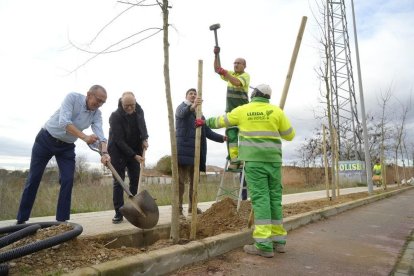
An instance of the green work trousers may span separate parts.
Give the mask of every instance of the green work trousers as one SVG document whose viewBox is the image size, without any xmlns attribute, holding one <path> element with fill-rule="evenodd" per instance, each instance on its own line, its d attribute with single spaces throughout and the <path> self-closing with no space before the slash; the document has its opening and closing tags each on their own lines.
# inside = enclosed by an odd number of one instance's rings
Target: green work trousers
<svg viewBox="0 0 414 276">
<path fill-rule="evenodd" d="M 287 233 L 283 226 L 282 192 L 283 190 L 281 179 L 281 163 L 275 162 L 261 162 L 245 161 L 245 173 L 249 192 L 254 212 L 255 226 L 253 233 L 253 237 L 257 248 L 264 251 L 273 251 L 273 243 L 278 243 L 285 244 Z"/>
</svg>

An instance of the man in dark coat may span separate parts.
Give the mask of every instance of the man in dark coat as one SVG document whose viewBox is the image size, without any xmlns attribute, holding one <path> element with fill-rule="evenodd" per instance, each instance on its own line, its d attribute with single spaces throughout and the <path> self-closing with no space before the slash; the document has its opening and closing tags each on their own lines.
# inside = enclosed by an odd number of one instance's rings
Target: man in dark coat
<svg viewBox="0 0 414 276">
<path fill-rule="evenodd" d="M 129 189 L 133 196 L 137 194 L 140 169 L 140 163 L 144 161 L 143 154 L 143 150 L 148 148 L 148 135 L 143 111 L 141 107 L 136 101 L 134 94 L 131 92 L 125 92 L 119 100 L 118 109 L 112 113 L 109 119 L 110 128 L 109 135 L 108 151 L 111 157 L 112 165 L 123 180 L 125 179 L 125 169 L 128 169 Z M 112 220 L 113 223 L 122 223 L 123 217 L 119 210 L 124 204 L 123 189 L 120 183 L 114 177 L 113 184 L 113 201 L 115 212 L 115 216 Z"/>
<path fill-rule="evenodd" d="M 201 98 L 197 97 L 196 89 L 192 88 L 186 92 L 186 100 L 180 104 L 177 108 L 175 116 L 176 118 L 176 134 L 178 158 L 179 182 L 179 203 L 180 217 L 183 218 L 183 209 L 182 205 L 185 186 L 185 181 L 189 178 L 189 204 L 188 213 L 191 214 L 192 210 L 192 203 L 193 183 L 194 169 L 195 137 L 196 129 L 194 124 L 196 117 L 196 107 L 202 103 Z M 222 143 L 226 140 L 226 136 L 221 135 L 212 131 L 209 127 L 203 126 L 201 135 L 200 154 L 200 171 L 206 171 L 206 164 L 207 145 L 206 138 L 207 138 L 213 141 Z M 201 209 L 197 209 L 197 213 L 201 213 Z"/>
</svg>

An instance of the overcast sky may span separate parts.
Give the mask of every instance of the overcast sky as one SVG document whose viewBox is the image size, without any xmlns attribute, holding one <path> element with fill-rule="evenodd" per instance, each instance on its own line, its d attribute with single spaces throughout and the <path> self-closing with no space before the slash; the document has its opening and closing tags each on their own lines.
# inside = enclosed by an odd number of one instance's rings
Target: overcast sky
<svg viewBox="0 0 414 276">
<path fill-rule="evenodd" d="M 129 6 L 112 0 L 49 0 L 27 1 L 0 0 L 0 113 L 0 168 L 13 169 L 26 169 L 29 165 L 31 149 L 36 133 L 59 106 L 66 94 L 73 91 L 84 93 L 94 84 L 102 84 L 108 90 L 108 101 L 102 108 L 105 134 L 108 135 L 108 117 L 117 107 L 117 100 L 124 91 L 133 91 L 144 111 L 150 137 L 146 163 L 153 164 L 163 156 L 170 153 L 167 107 L 164 86 L 162 32 L 123 51 L 96 56 L 77 50 L 72 44 L 92 52 L 99 52 L 111 45 L 144 29 L 162 27 L 162 13 L 158 7 L 136 7 L 128 10 L 100 33 L 102 28 Z M 251 76 L 251 86 L 267 82 L 273 89 L 272 103 L 278 104 L 302 16 L 308 16 L 308 21 L 285 107 L 285 111 L 298 134 L 295 141 L 283 143 L 284 159 L 291 160 L 298 158 L 296 150 L 321 122 L 313 118 L 314 110 L 319 109 L 319 82 L 314 70 L 320 63 L 317 25 L 312 13 L 313 0 L 237 0 L 178 0 L 171 1 L 169 34 L 171 87 L 174 110 L 184 100 L 186 89 L 197 86 L 198 60 L 203 60 L 203 113 L 208 117 L 224 114 L 226 84 L 213 71 L 213 56 L 214 36 L 209 26 L 219 22 L 218 38 L 221 49 L 221 64 L 226 69 L 231 69 L 235 57 L 243 57 L 248 61 L 246 70 Z M 412 93 L 414 72 L 414 0 L 354 0 L 355 6 L 366 110 L 370 112 L 376 109 L 378 94 L 392 86 L 394 96 L 404 103 Z M 209 141 L 207 165 L 224 166 L 226 146 Z M 87 148 L 82 141 L 77 141 L 77 154 L 86 156 L 90 162 L 98 162 L 98 155 Z M 138 41 L 150 33 L 134 37 L 110 49 L 115 50 Z M 354 51 L 352 16 L 350 10 L 347 14 L 353 55 Z M 414 128 L 412 112 L 410 112 L 408 128 Z M 356 64 L 354 61 L 354 78 L 357 82 Z"/>
</svg>

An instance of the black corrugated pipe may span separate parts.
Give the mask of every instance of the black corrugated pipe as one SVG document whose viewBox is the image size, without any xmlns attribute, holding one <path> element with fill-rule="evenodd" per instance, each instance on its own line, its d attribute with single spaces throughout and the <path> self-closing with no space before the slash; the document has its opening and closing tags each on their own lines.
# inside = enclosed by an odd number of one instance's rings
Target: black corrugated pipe
<svg viewBox="0 0 414 276">
<path fill-rule="evenodd" d="M 50 222 L 43 222 L 31 223 L 14 225 L 8 226 L 1 228 L 0 229 L 0 235 L 2 234 L 14 232 L 21 229 L 25 228 L 31 225 L 39 225 L 42 227 L 40 228 L 45 228 L 62 224 L 62 222 L 54 221 Z"/>
<path fill-rule="evenodd" d="M 7 235 L 4 237 L 0 238 L 0 248 L 4 247 L 12 243 L 25 237 L 34 233 L 39 229 L 42 227 L 38 224 L 32 224 L 34 225 L 29 225 L 26 227 L 22 229 Z"/>
<path fill-rule="evenodd" d="M 27 255 L 31 254 L 40 250 L 48 248 L 67 241 L 72 239 L 76 237 L 82 233 L 83 229 L 81 225 L 73 223 L 67 223 L 74 228 L 71 230 L 49 238 L 19 247 L 0 253 L 0 264 L 7 261 Z M 16 225 L 3 228 L 0 228 L 0 234 L 5 233 L 9 233 L 32 225 L 39 224 L 42 228 L 46 228 L 54 225 L 58 225 L 63 224 L 60 222 L 41 222 L 37 223 L 33 223 L 21 225 Z"/>
<path fill-rule="evenodd" d="M 8 265 L 6 264 L 0 264 L 0 276 L 7 276 L 9 271 Z"/>
</svg>

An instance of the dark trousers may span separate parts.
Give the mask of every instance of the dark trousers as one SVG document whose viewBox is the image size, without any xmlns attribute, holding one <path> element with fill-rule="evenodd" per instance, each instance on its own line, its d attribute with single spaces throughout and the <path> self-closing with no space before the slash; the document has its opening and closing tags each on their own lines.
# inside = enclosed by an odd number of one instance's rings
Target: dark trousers
<svg viewBox="0 0 414 276">
<path fill-rule="evenodd" d="M 246 177 L 245 175 L 243 182 L 242 196 L 242 200 L 247 200 L 248 197 L 247 192 L 247 188 Z M 240 180 L 241 182 L 242 174 L 242 173 L 240 173 Z"/>
<path fill-rule="evenodd" d="M 23 191 L 17 216 L 18 222 L 23 222 L 29 219 L 37 193 L 39 185 L 45 169 L 50 159 L 55 156 L 59 171 L 59 176 L 60 190 L 57 205 L 56 216 L 56 220 L 61 221 L 70 220 L 70 215 L 71 199 L 75 168 L 75 144 L 62 142 L 53 137 L 45 130 L 41 129 L 37 135 L 32 150 L 29 174 Z"/>
<path fill-rule="evenodd" d="M 178 167 L 179 177 L 179 210 L 182 211 L 183 209 L 182 205 L 183 203 L 183 197 L 185 189 L 185 184 L 188 180 L 189 184 L 189 206 L 188 210 L 191 211 L 192 209 L 192 201 L 194 173 L 194 165 L 180 165 L 179 163 Z"/>
<path fill-rule="evenodd" d="M 115 169 L 122 179 L 125 180 L 125 172 L 127 169 L 129 181 L 129 190 L 133 195 L 137 195 L 138 186 L 138 182 L 140 171 L 140 165 L 135 159 L 131 158 L 127 158 L 127 159 L 120 157 L 119 158 L 113 155 L 115 157 L 113 161 L 113 165 Z M 114 178 L 113 183 L 113 203 L 115 211 L 118 215 L 119 211 L 118 209 L 124 205 L 124 190 L 120 183 Z"/>
</svg>

